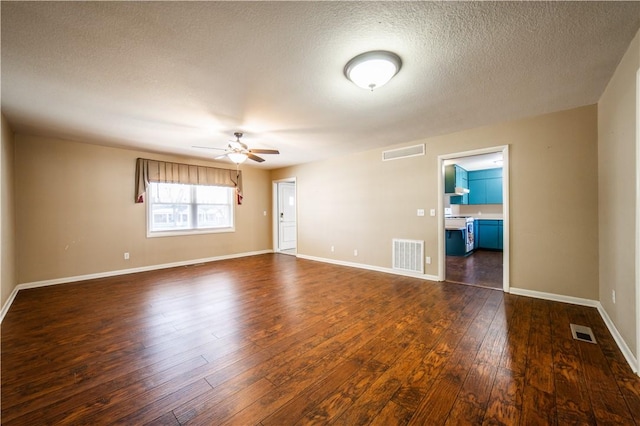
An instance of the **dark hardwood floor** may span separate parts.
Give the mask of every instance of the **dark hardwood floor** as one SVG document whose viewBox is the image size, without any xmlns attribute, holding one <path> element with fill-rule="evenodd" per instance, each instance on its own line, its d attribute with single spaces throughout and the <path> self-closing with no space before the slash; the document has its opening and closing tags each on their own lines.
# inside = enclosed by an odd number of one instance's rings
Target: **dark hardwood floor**
<svg viewBox="0 0 640 426">
<path fill-rule="evenodd" d="M 595 309 L 516 296 L 484 288 L 433 282 L 297 259 L 286 255 L 264 255 L 240 259 L 21 291 L 2 324 L 1 369 L 2 425 L 83 424 L 170 425 L 187 424 L 218 425 L 371 424 L 382 425 L 499 424 L 507 425 L 592 424 L 640 424 L 640 380 L 629 368 Z M 598 345 L 572 340 L 569 323 L 592 326 Z"/>
<path fill-rule="evenodd" d="M 446 256 L 446 280 L 450 282 L 475 285 L 499 289 L 503 288 L 503 251 L 477 250 L 470 255 L 465 257 L 459 256 Z"/>
</svg>

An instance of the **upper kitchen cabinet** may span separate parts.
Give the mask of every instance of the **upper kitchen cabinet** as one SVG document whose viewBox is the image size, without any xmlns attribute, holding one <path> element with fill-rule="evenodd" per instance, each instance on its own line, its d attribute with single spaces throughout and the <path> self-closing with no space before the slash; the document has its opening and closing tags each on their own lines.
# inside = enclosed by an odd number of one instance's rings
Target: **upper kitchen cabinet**
<svg viewBox="0 0 640 426">
<path fill-rule="evenodd" d="M 502 179 L 502 168 L 495 168 L 468 172 L 468 181 L 470 193 L 468 199 L 468 204 L 503 204 Z"/>
<path fill-rule="evenodd" d="M 455 194 L 457 188 L 469 189 L 468 172 L 463 168 L 455 164 L 451 165 L 445 166 L 445 194 Z M 465 194 L 463 195 L 451 195 L 450 200 L 451 204 L 469 204 L 469 194 Z"/>
</svg>

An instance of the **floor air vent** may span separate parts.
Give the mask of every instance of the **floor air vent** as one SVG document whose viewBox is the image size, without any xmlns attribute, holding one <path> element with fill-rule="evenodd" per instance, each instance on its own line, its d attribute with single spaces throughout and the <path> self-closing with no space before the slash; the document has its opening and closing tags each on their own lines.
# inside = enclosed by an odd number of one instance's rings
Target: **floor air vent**
<svg viewBox="0 0 640 426">
<path fill-rule="evenodd" d="M 420 273 L 424 273 L 424 266 L 423 262 L 424 250 L 424 241 L 400 239 L 393 239 L 393 251 L 392 268 L 395 269 L 409 272 Z"/>
<path fill-rule="evenodd" d="M 596 344 L 597 343 L 593 334 L 593 332 L 590 327 L 583 326 L 574 324 L 570 324 L 572 335 L 574 339 L 582 341 Z"/>
<path fill-rule="evenodd" d="M 383 151 L 382 154 L 382 160 L 385 161 L 393 160 L 423 155 L 425 155 L 425 147 L 424 143 L 419 145 L 411 146 L 398 149 Z"/>
</svg>

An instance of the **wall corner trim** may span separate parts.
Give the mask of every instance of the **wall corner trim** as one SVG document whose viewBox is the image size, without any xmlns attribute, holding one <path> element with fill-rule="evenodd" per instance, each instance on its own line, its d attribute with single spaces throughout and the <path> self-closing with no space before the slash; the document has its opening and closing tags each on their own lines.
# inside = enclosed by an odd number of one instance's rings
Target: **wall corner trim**
<svg viewBox="0 0 640 426">
<path fill-rule="evenodd" d="M 0 324 L 1 324 L 17 294 L 21 290 L 82 281 L 136 273 L 177 267 L 237 258 L 273 253 L 272 249 L 240 253 L 204 258 L 161 264 L 98 273 L 69 277 L 18 284 L 14 289 L 0 311 Z"/>
<path fill-rule="evenodd" d="M 569 296 L 511 287 L 510 290 L 511 294 L 529 297 L 578 305 L 596 308 L 627 362 L 634 373 L 638 374 L 638 360 L 633 354 L 629 347 L 617 329 L 606 311 L 600 301 Z"/>
</svg>

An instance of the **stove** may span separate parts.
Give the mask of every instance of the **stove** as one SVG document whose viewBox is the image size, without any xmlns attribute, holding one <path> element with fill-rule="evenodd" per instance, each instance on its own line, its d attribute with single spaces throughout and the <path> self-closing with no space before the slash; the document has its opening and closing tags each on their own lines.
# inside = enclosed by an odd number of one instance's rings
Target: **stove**
<svg viewBox="0 0 640 426">
<path fill-rule="evenodd" d="M 450 230 L 457 230 L 466 229 L 468 223 L 474 223 L 474 217 L 460 216 L 445 216 L 445 229 Z"/>
<path fill-rule="evenodd" d="M 445 215 L 445 231 L 460 231 L 465 244 L 466 252 L 468 253 L 474 250 L 474 218 L 466 216 L 449 216 Z"/>
</svg>

